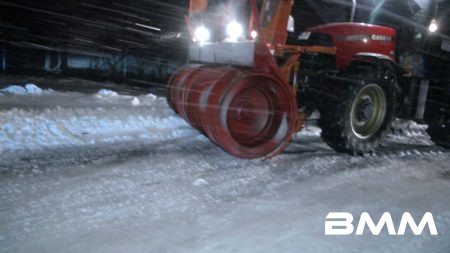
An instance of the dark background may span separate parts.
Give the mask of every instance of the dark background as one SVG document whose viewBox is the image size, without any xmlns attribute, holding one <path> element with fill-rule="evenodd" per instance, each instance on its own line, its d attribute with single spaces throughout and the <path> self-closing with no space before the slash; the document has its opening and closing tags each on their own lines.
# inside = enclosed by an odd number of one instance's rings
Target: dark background
<svg viewBox="0 0 450 253">
<path fill-rule="evenodd" d="M 172 72 L 185 63 L 186 53 L 186 46 L 189 40 L 185 29 L 184 18 L 188 11 L 188 0 L 153 1 L 149 0 L 61 0 L 57 1 L 43 0 L 36 1 L 28 0 L 0 1 L 0 18 L 1 72 L 8 74 L 74 76 L 97 80 L 109 80 L 121 83 L 148 85 L 165 82 Z M 430 17 L 430 10 L 433 0 L 359 0 L 355 21 L 389 25 L 406 30 L 414 28 L 426 29 L 426 24 Z M 351 0 L 295 0 L 293 15 L 296 21 L 296 33 L 312 26 L 331 22 L 348 21 L 351 8 Z M 404 42 L 409 40 L 405 34 Z"/>
</svg>

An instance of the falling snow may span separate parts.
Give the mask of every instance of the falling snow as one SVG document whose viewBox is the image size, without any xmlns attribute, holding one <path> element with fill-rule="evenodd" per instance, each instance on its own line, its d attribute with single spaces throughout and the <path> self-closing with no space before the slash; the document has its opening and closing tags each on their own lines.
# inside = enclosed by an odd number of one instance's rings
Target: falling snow
<svg viewBox="0 0 450 253">
<path fill-rule="evenodd" d="M 38 96 L 22 86 L 19 93 L 2 90 L 2 101 L 16 106 L 0 110 L 0 207 L 0 252 L 300 252 L 404 252 L 446 252 L 450 247 L 448 239 L 450 235 L 450 152 L 431 143 L 422 126 L 411 126 L 409 131 L 389 137 L 386 144 L 373 156 L 363 157 L 337 153 L 326 145 L 320 138 L 320 129 L 311 123 L 294 137 L 292 142 L 282 154 L 270 160 L 242 160 L 228 155 L 175 114 L 164 98 L 151 94 L 134 97 L 106 90 L 93 94 L 84 94 L 73 92 L 43 92 Z M 390 212 L 395 220 L 408 210 L 417 220 L 426 212 L 433 212 L 439 236 L 421 235 L 389 236 L 386 231 L 376 237 L 369 234 L 357 237 L 353 235 L 333 237 L 324 235 L 324 218 L 331 211 L 351 212 L 356 218 L 366 210 L 377 220 L 385 210 Z"/>
</svg>

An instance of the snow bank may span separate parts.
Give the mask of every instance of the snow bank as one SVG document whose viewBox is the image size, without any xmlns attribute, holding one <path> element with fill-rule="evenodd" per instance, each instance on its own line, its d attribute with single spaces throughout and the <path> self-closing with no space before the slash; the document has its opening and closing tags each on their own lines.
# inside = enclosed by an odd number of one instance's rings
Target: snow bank
<svg viewBox="0 0 450 253">
<path fill-rule="evenodd" d="M 149 142 L 169 141 L 181 137 L 197 134 L 185 121 L 174 114 L 164 99 L 147 98 L 143 96 L 139 98 L 135 97 L 131 100 L 129 96 L 121 96 L 114 92 L 105 91 L 101 94 L 117 94 L 117 98 L 112 101 L 99 100 L 89 95 L 64 93 L 55 92 L 54 95 L 46 97 L 46 101 L 51 100 L 58 102 L 64 99 L 74 101 L 68 107 L 66 103 L 63 107 L 58 106 L 54 107 L 31 109 L 14 108 L 6 111 L 0 111 L 0 153 L 7 152 L 13 152 L 17 150 L 29 150 L 58 147 L 91 145 L 103 143 L 113 143 L 126 141 Z M 23 92 L 19 87 L 9 87 L 13 90 Z M 35 88 L 30 86 L 28 90 L 39 93 Z M 39 103 L 38 99 L 35 103 Z"/>
<path fill-rule="evenodd" d="M 25 85 L 25 90 L 26 90 L 28 94 L 32 94 L 39 95 L 43 94 L 43 90 L 34 84 L 29 84 Z"/>
<path fill-rule="evenodd" d="M 0 90 L 0 92 L 11 94 L 20 95 L 39 95 L 51 93 L 54 91 L 50 89 L 46 90 L 41 89 L 41 88 L 34 84 L 30 83 L 31 84 L 26 84 L 25 86 L 15 85 L 11 85 L 7 87 Z"/>
<path fill-rule="evenodd" d="M 21 86 L 17 85 L 11 85 L 5 88 L 0 90 L 1 92 L 20 95 L 25 95 L 27 93 L 25 88 Z"/>
<path fill-rule="evenodd" d="M 150 93 L 146 95 L 145 96 L 145 97 L 150 98 L 154 100 L 156 100 L 158 97 L 155 95 L 151 93 Z"/>
<path fill-rule="evenodd" d="M 104 89 L 100 89 L 96 94 L 97 96 L 102 97 L 117 97 L 119 96 L 117 92 L 110 90 Z"/>
<path fill-rule="evenodd" d="M 135 106 L 139 106 L 140 105 L 140 101 L 137 97 L 133 97 L 132 102 L 131 100 L 131 105 Z"/>
<path fill-rule="evenodd" d="M 209 185 L 209 184 L 205 179 L 201 178 L 197 179 L 192 183 L 193 186 L 198 187 L 205 186 Z"/>
</svg>

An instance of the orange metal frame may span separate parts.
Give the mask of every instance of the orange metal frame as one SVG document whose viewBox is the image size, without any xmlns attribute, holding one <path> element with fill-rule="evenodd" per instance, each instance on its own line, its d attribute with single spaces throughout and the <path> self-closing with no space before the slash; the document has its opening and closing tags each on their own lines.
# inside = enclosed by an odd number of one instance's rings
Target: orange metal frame
<svg viewBox="0 0 450 253">
<path fill-rule="evenodd" d="M 258 40 L 262 41 L 269 49 L 275 50 L 275 55 L 289 55 L 289 59 L 282 66 L 278 66 L 286 79 L 289 80 L 290 75 L 298 71 L 300 55 L 306 52 L 316 52 L 336 55 L 336 48 L 313 46 L 304 46 L 286 45 L 287 33 L 286 29 L 288 24 L 289 17 L 292 10 L 293 0 L 264 0 L 261 7 L 261 11 L 258 13 L 256 0 L 249 0 L 252 8 L 252 13 L 250 25 L 250 29 L 256 29 L 260 35 Z M 189 11 L 189 15 L 200 12 L 204 12 L 207 8 L 208 4 L 208 0 L 190 0 Z M 261 25 L 266 16 L 272 14 L 270 18 L 270 22 L 264 26 Z M 190 32 L 192 29 L 188 17 L 186 19 Z M 296 84 L 292 84 L 295 92 L 298 88 Z M 271 9 L 269 8 L 276 8 L 276 10 Z M 269 7 L 268 11 L 265 7 Z"/>
<path fill-rule="evenodd" d="M 274 8 L 273 4 L 277 5 L 273 16 L 270 17 L 271 21 L 265 26 L 261 27 L 261 39 L 266 42 L 270 46 L 278 46 L 285 45 L 287 34 L 286 30 L 290 13 L 291 15 L 293 0 L 276 0 L 278 1 L 270 0 L 264 0 L 262 5 L 260 14 L 261 18 L 261 23 L 265 19 L 267 15 L 272 14 L 265 7 Z"/>
</svg>

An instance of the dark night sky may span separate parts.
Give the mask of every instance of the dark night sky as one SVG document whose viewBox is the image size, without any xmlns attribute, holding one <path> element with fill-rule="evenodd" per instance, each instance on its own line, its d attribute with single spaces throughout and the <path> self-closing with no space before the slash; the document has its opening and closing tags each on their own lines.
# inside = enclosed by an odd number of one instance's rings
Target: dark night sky
<svg viewBox="0 0 450 253">
<path fill-rule="evenodd" d="M 71 50 L 87 53 L 101 51 L 111 52 L 123 50 L 160 50 L 160 46 L 165 39 L 175 39 L 178 32 L 185 32 L 185 26 L 183 16 L 187 14 L 188 0 L 58 0 L 10 0 L 0 1 L 0 40 L 11 42 L 18 46 L 33 47 L 60 48 L 62 46 Z M 296 19 L 296 27 L 298 31 L 317 24 L 348 20 L 351 6 L 351 0 L 296 0 L 293 13 Z M 358 9 L 355 21 L 367 22 L 372 20 L 378 23 L 394 22 L 396 18 L 391 16 L 382 14 L 370 15 L 378 3 L 383 2 L 381 13 L 386 12 L 411 20 L 411 9 L 424 7 L 430 0 L 358 0 Z"/>
<path fill-rule="evenodd" d="M 10 0 L 8 1 L 0 1 L 0 30 L 3 38 L 22 40 L 27 37 L 33 40 L 45 39 L 56 40 L 68 40 L 77 39 L 77 43 L 82 44 L 79 39 L 86 40 L 114 43 L 114 37 L 121 37 L 122 41 L 128 41 L 143 44 L 145 40 L 158 39 L 162 34 L 184 30 L 183 15 L 187 14 L 188 0 L 122 0 L 118 1 L 94 0 Z M 300 30 L 319 23 L 339 21 L 345 21 L 349 15 L 351 0 L 295 0 L 294 12 Z M 408 15 L 407 3 L 414 0 L 386 0 L 385 7 L 400 15 Z M 367 21 L 368 11 L 363 9 L 373 9 L 379 1 L 373 0 L 357 0 L 360 7 L 357 14 L 357 21 Z M 161 31 L 149 29 L 145 26 L 160 28 Z"/>
<path fill-rule="evenodd" d="M 28 0 L 18 1 L 0 1 L 0 30 L 3 40 L 11 41 L 24 44 L 35 44 L 49 46 L 63 44 L 79 50 L 99 49 L 108 50 L 120 49 L 125 46 L 129 47 L 144 48 L 152 46 L 161 39 L 161 35 L 174 35 L 168 32 L 184 30 L 183 17 L 187 10 L 187 1 L 183 0 L 162 1 L 130 0 L 113 1 L 91 0 L 64 0 L 58 1 L 42 0 L 38 1 Z"/>
</svg>

